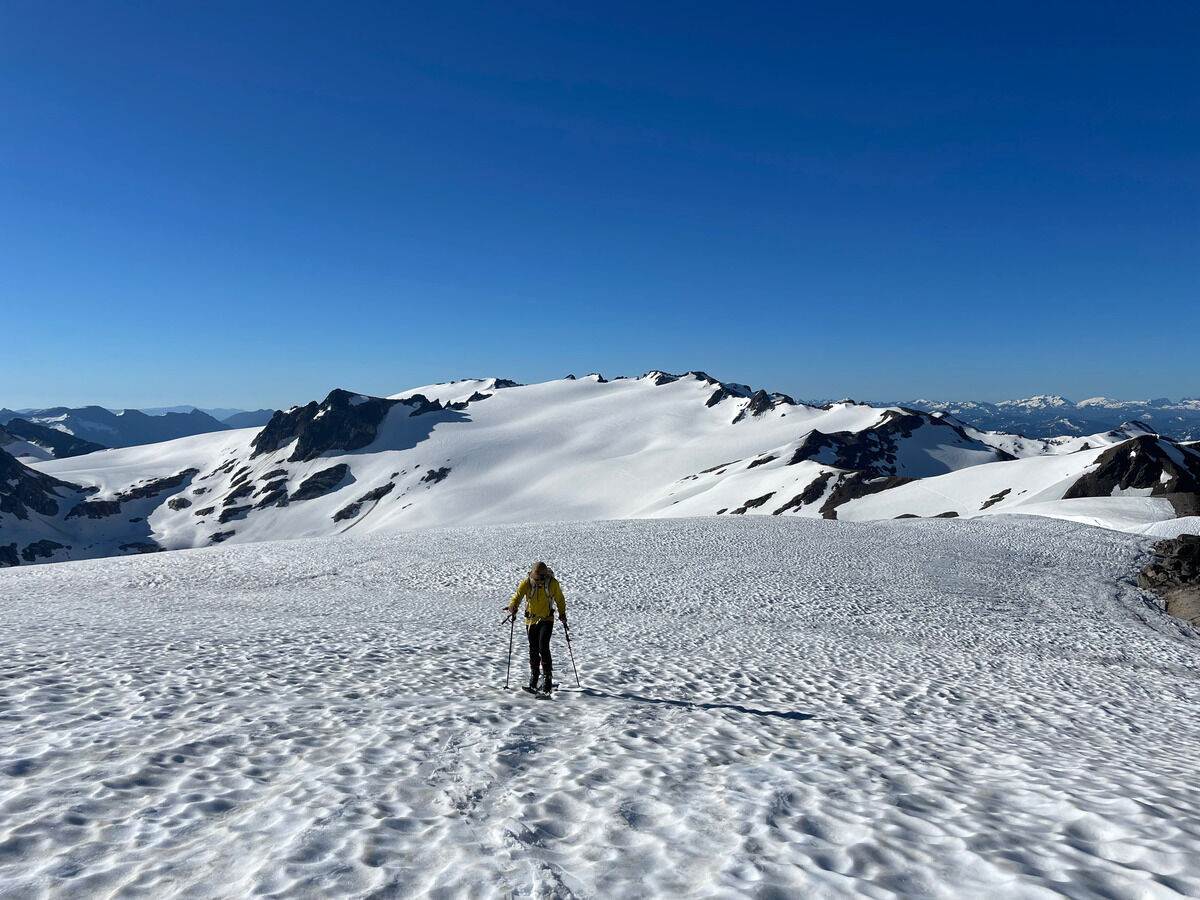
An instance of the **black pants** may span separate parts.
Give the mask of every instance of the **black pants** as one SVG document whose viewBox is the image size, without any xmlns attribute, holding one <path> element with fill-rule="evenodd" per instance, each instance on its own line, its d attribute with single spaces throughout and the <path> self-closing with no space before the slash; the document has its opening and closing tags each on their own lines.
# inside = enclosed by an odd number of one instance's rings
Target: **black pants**
<svg viewBox="0 0 1200 900">
<path fill-rule="evenodd" d="M 536 672 L 540 662 L 543 667 L 548 670 L 552 665 L 550 646 L 550 641 L 553 628 L 553 620 L 542 620 L 528 626 L 528 635 L 530 651 L 530 668 Z"/>
</svg>

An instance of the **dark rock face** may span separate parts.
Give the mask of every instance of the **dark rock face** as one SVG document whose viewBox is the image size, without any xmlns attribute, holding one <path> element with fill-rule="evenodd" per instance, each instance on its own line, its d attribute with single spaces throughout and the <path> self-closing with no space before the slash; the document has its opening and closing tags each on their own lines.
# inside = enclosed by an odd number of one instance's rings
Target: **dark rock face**
<svg viewBox="0 0 1200 900">
<path fill-rule="evenodd" d="M 741 515 L 746 513 L 749 509 L 760 507 L 770 500 L 774 495 L 774 491 L 765 495 L 747 501 L 739 508 L 734 510 L 729 514 L 736 515 Z"/>
<path fill-rule="evenodd" d="M 305 480 L 290 498 L 291 502 L 298 502 L 315 498 L 329 493 L 341 485 L 349 472 L 349 465 L 342 463 L 317 472 Z"/>
<path fill-rule="evenodd" d="M 255 486 L 253 482 L 246 481 L 242 484 L 230 492 L 221 503 L 226 507 L 234 505 L 240 499 L 248 497 L 254 492 Z"/>
<path fill-rule="evenodd" d="M 115 499 L 105 501 L 85 501 L 72 508 L 66 516 L 66 520 L 77 517 L 86 517 L 90 519 L 96 519 L 110 517 L 121 513 L 121 503 Z"/>
<path fill-rule="evenodd" d="M 980 510 L 986 509 L 998 503 L 1011 493 L 1012 489 L 1010 488 L 1006 488 L 993 495 L 981 505 Z"/>
<path fill-rule="evenodd" d="M 152 541 L 141 541 L 122 544 L 119 548 L 122 553 L 148 553 L 157 552 L 162 549 L 158 544 Z"/>
<path fill-rule="evenodd" d="M 773 515 L 780 515 L 792 509 L 815 503 L 823 495 L 830 480 L 834 474 L 830 472 L 823 472 L 801 492 L 778 509 L 774 511 Z"/>
<path fill-rule="evenodd" d="M 52 557 L 55 551 L 61 549 L 67 549 L 65 545 L 49 540 L 40 540 L 26 546 L 21 552 L 21 556 L 27 563 L 31 563 L 40 558 L 48 558 Z"/>
<path fill-rule="evenodd" d="M 1166 601 L 1168 613 L 1200 627 L 1200 536 L 1185 534 L 1177 538 L 1158 542 L 1153 547 L 1153 551 L 1160 560 L 1143 567 L 1138 577 L 1138 587 L 1162 596 Z"/>
<path fill-rule="evenodd" d="M 769 394 L 760 389 L 751 396 L 749 404 L 733 419 L 734 425 L 747 418 L 760 416 L 782 405 L 791 406 L 797 405 L 793 399 L 783 394 Z"/>
<path fill-rule="evenodd" d="M 196 510 L 193 514 L 198 517 L 203 517 L 211 514 L 215 511 L 215 507 L 210 506 Z"/>
<path fill-rule="evenodd" d="M 187 480 L 197 474 L 199 470 L 193 468 L 189 468 L 175 475 L 151 481 L 143 485 L 136 486 L 116 496 L 117 502 L 126 502 L 156 496 L 166 491 L 178 488 Z"/>
<path fill-rule="evenodd" d="M 282 488 L 278 488 L 268 492 L 261 497 L 254 505 L 256 509 L 262 509 L 271 506 L 286 506 L 289 502 L 289 498 L 286 489 Z"/>
<path fill-rule="evenodd" d="M 831 466 L 867 473 L 874 476 L 897 475 L 897 460 L 900 440 L 911 438 L 916 430 L 924 427 L 945 429 L 944 440 L 948 443 L 959 444 L 991 453 L 995 460 L 1013 459 L 1011 455 L 987 446 L 971 438 L 957 425 L 916 412 L 888 410 L 877 425 L 861 432 L 839 432 L 827 434 L 815 429 L 796 450 L 788 464 L 792 465 L 805 461 L 815 460 Z"/>
<path fill-rule="evenodd" d="M 750 463 L 747 467 L 748 470 L 756 467 L 776 460 L 778 457 L 774 455 L 767 455 L 769 456 L 759 458 Z"/>
<path fill-rule="evenodd" d="M 376 501 L 391 493 L 395 487 L 395 483 L 387 483 L 368 492 L 361 497 L 357 502 L 363 503 Z"/>
<path fill-rule="evenodd" d="M 252 507 L 248 505 L 243 506 L 236 506 L 227 508 L 222 511 L 219 517 L 219 524 L 225 524 L 232 520 L 243 518 L 251 511 Z"/>
<path fill-rule="evenodd" d="M 440 482 L 446 478 L 451 471 L 451 467 L 442 467 L 436 470 L 432 469 L 427 471 L 425 475 L 421 478 L 421 483 L 435 484 Z"/>
<path fill-rule="evenodd" d="M 198 473 L 197 469 L 192 468 L 183 471 L 175 475 L 150 481 L 144 484 L 133 487 L 119 494 L 113 500 L 91 500 L 78 504 L 67 514 L 66 518 L 85 517 L 95 519 L 121 514 L 123 503 L 155 497 L 166 491 L 179 488 L 184 482 Z"/>
<path fill-rule="evenodd" d="M 287 478 L 279 478 L 274 480 L 269 481 L 257 491 L 257 495 L 260 495 L 275 492 L 286 487 Z"/>
<path fill-rule="evenodd" d="M 1167 442 L 1153 435 L 1144 435 L 1110 447 L 1097 459 L 1096 468 L 1076 481 L 1064 495 L 1064 499 L 1111 496 L 1114 490 L 1150 489 L 1152 496 L 1200 494 L 1200 455 L 1185 447 Z"/>
<path fill-rule="evenodd" d="M 866 472 L 851 472 L 841 476 L 821 508 L 822 518 L 837 519 L 837 507 L 852 500 L 894 488 L 912 481 L 913 479 L 896 476 L 874 476 Z"/>
<path fill-rule="evenodd" d="M 376 439 L 379 427 L 390 409 L 400 403 L 413 408 L 412 416 L 442 409 L 441 405 L 420 395 L 403 400 L 392 400 L 362 396 L 339 390 L 333 390 L 321 404 L 313 402 L 286 412 L 278 411 L 254 439 L 252 458 L 275 451 L 294 439 L 295 445 L 288 461 L 310 461 L 333 450 L 353 451 L 363 448 Z"/>
<path fill-rule="evenodd" d="M 361 509 L 362 503 L 354 502 L 337 511 L 332 518 L 335 523 L 343 521 L 357 516 Z"/>
<path fill-rule="evenodd" d="M 45 475 L 25 466 L 5 451 L 0 450 L 0 513 L 7 513 L 23 520 L 27 519 L 31 511 L 44 516 L 56 516 L 59 510 L 57 499 L 62 499 L 64 494 L 83 492 L 82 488 Z"/>
<path fill-rule="evenodd" d="M 19 565 L 19 559 L 17 553 L 17 547 L 16 543 L 12 543 L 5 545 L 0 543 L 0 566 L 7 567 L 13 567 Z"/>
<path fill-rule="evenodd" d="M 233 536 L 236 532 L 231 530 L 231 531 L 218 532 L 213 534 L 210 538 L 210 543 L 215 544 L 222 542 Z"/>
<path fill-rule="evenodd" d="M 175 497 L 168 501 L 168 507 L 172 510 L 176 511 L 187 508 L 191 506 L 191 501 L 183 497 Z"/>
<path fill-rule="evenodd" d="M 274 505 L 285 506 L 289 500 L 286 488 L 287 480 L 285 476 L 269 482 L 258 490 L 255 496 L 260 498 L 255 504 L 255 508 L 259 509 Z M 277 470 L 265 477 L 281 473 L 287 475 L 283 470 Z"/>
<path fill-rule="evenodd" d="M 7 422 L 0 431 L 6 432 L 14 437 L 37 445 L 50 451 L 55 458 L 69 458 L 105 449 L 104 445 L 79 438 L 56 429 L 33 423 L 21 418 L 14 418 Z"/>
<path fill-rule="evenodd" d="M 334 523 L 357 516 L 363 504 L 376 501 L 389 494 L 395 487 L 395 483 L 389 483 L 371 490 L 357 500 L 338 511 L 333 517 Z"/>
<path fill-rule="evenodd" d="M 715 406 L 724 400 L 732 397 L 737 396 L 722 385 L 716 389 L 706 402 L 705 406 L 710 408 Z"/>
</svg>

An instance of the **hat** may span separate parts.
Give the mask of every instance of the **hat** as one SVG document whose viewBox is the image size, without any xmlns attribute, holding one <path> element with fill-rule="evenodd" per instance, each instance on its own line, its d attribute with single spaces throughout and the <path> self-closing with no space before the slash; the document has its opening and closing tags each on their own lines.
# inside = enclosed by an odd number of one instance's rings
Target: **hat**
<svg viewBox="0 0 1200 900">
<path fill-rule="evenodd" d="M 530 577 L 535 581 L 541 581 L 545 580 L 549 573 L 549 569 L 546 563 L 542 561 L 539 561 L 534 563 L 530 571 Z"/>
</svg>

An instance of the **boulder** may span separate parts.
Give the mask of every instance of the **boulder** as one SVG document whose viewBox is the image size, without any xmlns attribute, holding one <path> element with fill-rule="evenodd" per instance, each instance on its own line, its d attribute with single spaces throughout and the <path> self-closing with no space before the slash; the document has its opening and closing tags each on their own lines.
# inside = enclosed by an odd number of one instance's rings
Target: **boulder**
<svg viewBox="0 0 1200 900">
<path fill-rule="evenodd" d="M 1153 547 L 1153 552 L 1160 559 L 1145 566 L 1138 575 L 1138 586 L 1165 599 L 1167 613 L 1200 626 L 1200 536 L 1185 534 L 1177 538 L 1158 542 Z"/>
</svg>

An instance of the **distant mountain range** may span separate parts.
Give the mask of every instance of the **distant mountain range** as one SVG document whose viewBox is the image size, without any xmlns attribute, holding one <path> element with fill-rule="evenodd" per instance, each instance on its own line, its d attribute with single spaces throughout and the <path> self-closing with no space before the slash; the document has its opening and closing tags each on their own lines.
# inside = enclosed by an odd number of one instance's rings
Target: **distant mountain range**
<svg viewBox="0 0 1200 900">
<path fill-rule="evenodd" d="M 807 516 L 846 521 L 913 517 L 968 517 L 1012 513 L 1069 519 L 1139 533 L 1168 535 L 1200 525 L 1200 451 L 1195 444 L 1166 440 L 1138 422 L 1088 435 L 1039 439 L 975 428 L 947 412 L 843 402 L 814 406 L 695 372 L 679 376 L 653 372 L 635 379 L 571 378 L 525 386 L 491 378 L 431 385 L 383 398 L 335 390 L 324 399 L 275 413 L 262 429 L 218 430 L 161 443 L 25 464 L 0 450 L 0 564 L 19 564 L 244 542 L 468 525 L 659 517 L 767 515 Z"/>
<path fill-rule="evenodd" d="M 223 422 L 203 411 L 191 407 L 149 412 L 131 409 L 116 413 L 96 405 L 79 408 L 60 407 L 36 410 L 0 410 L 0 447 L 16 457 L 24 459 L 65 458 L 108 448 L 129 447 L 236 428 L 261 427 L 273 416 L 274 410 L 243 411 L 219 410 L 231 414 Z"/>
<path fill-rule="evenodd" d="M 201 409 L 183 406 L 117 412 L 93 406 L 19 411 L 0 409 L 0 447 L 18 458 L 28 460 L 69 457 L 104 448 L 126 447 L 229 429 L 264 427 L 275 410 Z M 983 401 L 888 400 L 868 402 L 873 407 L 894 407 L 945 413 L 978 429 L 1041 439 L 1094 434 L 1119 428 L 1126 422 L 1137 422 L 1169 440 L 1187 442 L 1200 440 L 1200 399 L 1128 401 L 1094 398 L 1076 403 L 1058 396 L 1047 395 L 992 403 Z M 49 431 L 81 439 L 76 443 L 53 435 Z M 808 401 L 809 405 L 824 406 L 828 400 Z M 17 418 L 28 424 L 7 426 Z M 513 387 L 517 383 L 499 379 L 499 383 Z"/>
<path fill-rule="evenodd" d="M 925 399 L 879 402 L 871 405 L 894 405 L 931 412 L 945 412 L 980 429 L 1018 434 L 1042 439 L 1067 435 L 1082 436 L 1116 428 L 1126 422 L 1139 422 L 1166 438 L 1178 441 L 1200 441 L 1200 399 L 1190 398 L 1174 401 L 1164 398 L 1142 401 L 1121 401 L 1097 397 L 1076 403 L 1058 396 L 1038 396 L 1030 398 L 992 403 L 979 401 L 934 401 Z"/>
</svg>

